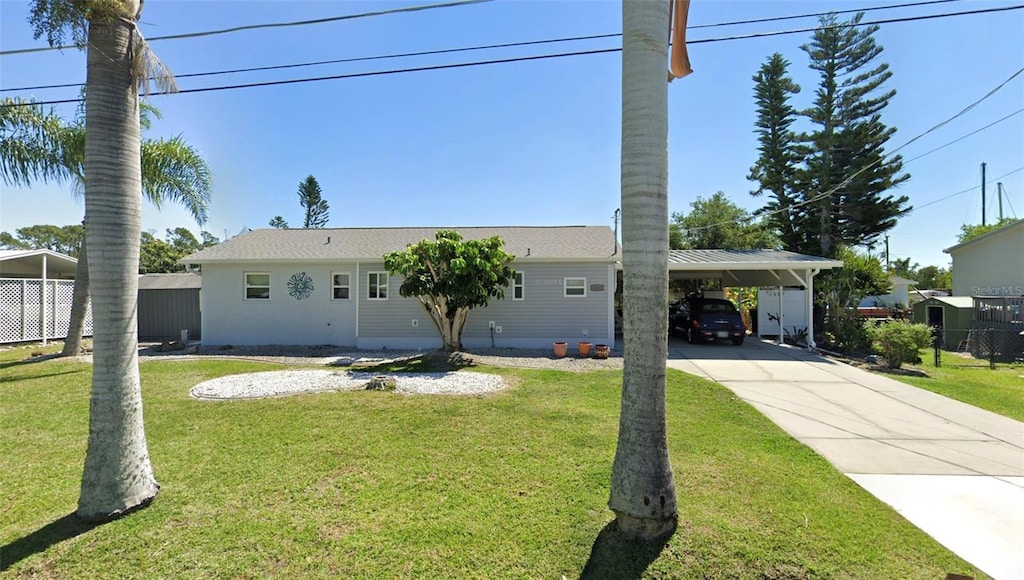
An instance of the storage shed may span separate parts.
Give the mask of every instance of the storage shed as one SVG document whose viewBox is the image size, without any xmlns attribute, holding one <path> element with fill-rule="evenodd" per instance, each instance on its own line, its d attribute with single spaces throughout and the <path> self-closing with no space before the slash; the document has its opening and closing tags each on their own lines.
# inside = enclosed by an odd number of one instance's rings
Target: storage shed
<svg viewBox="0 0 1024 580">
<path fill-rule="evenodd" d="M 969 296 L 933 296 L 913 305 L 913 323 L 924 323 L 930 326 L 941 326 L 943 330 L 943 348 L 950 349 L 957 349 L 962 341 L 966 339 L 971 328 L 974 311 L 974 299 Z"/>
<path fill-rule="evenodd" d="M 157 340 L 180 339 L 183 330 L 188 330 L 188 339 L 197 340 L 201 338 L 201 323 L 200 300 L 201 275 L 188 273 L 143 274 L 139 279 L 138 310 L 138 339 L 143 340 Z"/>
</svg>

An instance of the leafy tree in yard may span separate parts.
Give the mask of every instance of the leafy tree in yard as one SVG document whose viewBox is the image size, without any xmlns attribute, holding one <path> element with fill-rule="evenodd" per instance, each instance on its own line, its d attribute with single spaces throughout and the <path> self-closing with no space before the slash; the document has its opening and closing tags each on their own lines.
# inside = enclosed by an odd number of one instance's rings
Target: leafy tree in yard
<svg viewBox="0 0 1024 580">
<path fill-rule="evenodd" d="M 11 249 L 46 249 L 74 257 L 78 257 L 84 236 L 84 227 L 80 225 L 72 225 L 59 227 L 54 225 L 36 225 L 17 229 L 16 237 L 7 232 L 0 232 L 0 247 Z"/>
<path fill-rule="evenodd" d="M 672 214 L 672 224 L 678 233 L 678 237 L 670 249 L 773 249 L 778 247 L 779 241 L 763 223 L 753 221 L 749 213 L 732 202 L 723 192 L 719 191 L 707 199 L 699 197 L 691 203 L 691 211 L 688 215 L 678 212 Z"/>
<path fill-rule="evenodd" d="M 948 269 L 935 266 L 927 266 L 919 269 L 914 278 L 918 283 L 916 287 L 922 289 L 952 289 L 952 272 Z"/>
<path fill-rule="evenodd" d="M 328 212 L 329 208 L 327 201 L 323 199 L 321 189 L 316 179 L 310 174 L 304 181 L 300 183 L 298 194 L 300 200 L 300 204 L 305 210 L 304 228 L 322 228 L 326 226 L 329 218 Z M 274 223 L 273 219 L 270 225 L 277 227 Z"/>
<path fill-rule="evenodd" d="M 178 262 L 183 258 L 202 249 L 219 243 L 218 239 L 207 232 L 202 232 L 203 242 L 199 241 L 188 229 L 180 227 L 166 230 L 166 241 L 158 239 L 149 232 L 142 232 L 139 274 L 183 272 L 186 268 Z"/>
<path fill-rule="evenodd" d="M 80 517 L 91 520 L 111 519 L 148 505 L 160 490 L 150 462 L 143 420 L 137 346 L 136 318 L 141 210 L 143 172 L 138 93 L 152 79 L 173 91 L 173 79 L 150 51 L 135 23 L 141 15 L 141 0 L 33 0 L 30 20 L 37 38 L 45 34 L 50 45 L 59 45 L 68 29 L 77 45 L 87 49 L 84 167 L 86 244 L 90 281 L 93 287 L 94 339 L 89 435 L 77 512 Z"/>
<path fill-rule="evenodd" d="M 977 224 L 970 225 L 964 223 L 958 236 L 958 242 L 962 243 L 991 232 L 1016 222 L 1018 220 L 1011 218 L 1004 218 L 995 223 L 983 225 Z"/>
<path fill-rule="evenodd" d="M 402 251 L 392 252 L 384 256 L 385 266 L 390 274 L 404 276 L 400 289 L 401 296 L 417 298 L 441 335 L 444 351 L 454 352 L 462 349 L 461 338 L 470 310 L 478 306 L 486 306 L 491 298 L 501 298 L 514 273 L 509 265 L 515 257 L 503 251 L 503 241 L 497 236 L 482 240 L 464 240 L 456 231 L 437 231 L 435 242 L 424 239 Z"/>
<path fill-rule="evenodd" d="M 883 84 L 892 76 L 887 63 L 874 63 L 884 49 L 873 40 L 878 25 L 859 28 L 842 24 L 857 25 L 864 14 L 858 13 L 847 23 L 839 22 L 835 15 L 823 16 L 811 42 L 801 47 L 810 57 L 810 68 L 820 73 L 813 106 L 801 113 L 817 128 L 803 136 L 804 168 L 798 176 L 798 186 L 802 191 L 811 218 L 801 236 L 804 241 L 803 251 L 834 258 L 843 246 L 869 246 L 882 234 L 895 226 L 897 219 L 911 210 L 906 196 L 895 197 L 885 193 L 910 178 L 902 169 L 902 159 L 899 155 L 885 161 L 885 145 L 896 131 L 881 121 L 881 114 L 896 90 L 883 90 Z"/>
<path fill-rule="evenodd" d="M 645 540 L 662 539 L 674 533 L 678 520 L 675 483 L 668 452 L 666 421 L 666 373 L 668 318 L 668 125 L 667 45 L 665 36 L 670 23 L 668 2 L 622 2 L 622 93 L 621 178 L 623 293 L 623 332 L 624 364 L 618 437 L 612 468 L 608 507 L 615 513 L 617 530 L 626 537 Z M 685 42 L 677 36 L 674 47 L 685 48 Z"/>
<path fill-rule="evenodd" d="M 757 107 L 756 133 L 759 141 L 759 158 L 751 168 L 747 179 L 756 182 L 759 186 L 750 193 L 755 197 L 767 194 L 771 199 L 765 205 L 762 211 L 766 212 L 765 223 L 777 233 L 785 250 L 798 251 L 803 246 L 801 233 L 805 228 L 797 222 L 806 216 L 804 209 L 793 206 L 799 199 L 799 193 L 794 191 L 795 179 L 801 158 L 794 133 L 790 127 L 796 119 L 796 111 L 790 103 L 790 96 L 800 92 L 800 86 L 794 82 L 788 73 L 789 62 L 778 52 L 767 59 L 753 79 L 755 83 L 755 100 Z"/>
<path fill-rule="evenodd" d="M 269 222 L 270 226 L 277 229 L 288 229 L 288 224 L 281 215 L 277 215 L 272 218 Z"/>
</svg>

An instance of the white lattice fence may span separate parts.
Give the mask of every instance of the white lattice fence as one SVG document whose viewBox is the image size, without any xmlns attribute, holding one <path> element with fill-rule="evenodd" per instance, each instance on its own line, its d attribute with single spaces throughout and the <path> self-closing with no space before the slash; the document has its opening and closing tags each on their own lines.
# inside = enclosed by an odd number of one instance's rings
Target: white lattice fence
<svg viewBox="0 0 1024 580">
<path fill-rule="evenodd" d="M 0 343 L 40 340 L 43 338 L 43 281 L 39 279 L 0 279 Z M 46 339 L 65 338 L 69 327 L 74 282 L 67 280 L 47 280 L 45 296 L 46 300 Z M 83 334 L 89 337 L 92 333 L 91 306 L 87 311 Z"/>
</svg>

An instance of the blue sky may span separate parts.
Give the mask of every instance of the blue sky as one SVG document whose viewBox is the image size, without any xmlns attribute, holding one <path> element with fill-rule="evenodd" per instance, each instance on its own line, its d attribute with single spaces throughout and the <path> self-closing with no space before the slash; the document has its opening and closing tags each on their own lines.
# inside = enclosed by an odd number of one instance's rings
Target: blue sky
<svg viewBox="0 0 1024 580">
<path fill-rule="evenodd" d="M 330 227 L 609 224 L 619 202 L 620 54 L 600 55 L 152 98 L 163 114 L 148 136 L 182 135 L 205 155 L 214 173 L 214 197 L 207 229 L 217 236 L 263 226 L 278 213 L 293 225 L 302 223 L 295 190 L 309 173 L 317 178 L 330 205 Z M 152 48 L 176 74 L 605 33 L 621 32 L 620 2 L 497 0 L 489 3 L 340 22 L 152 43 Z M 685 212 L 693 199 L 720 191 L 751 211 L 760 205 L 745 177 L 756 156 L 751 75 L 776 50 L 792 61 L 791 74 L 804 90 L 793 102 L 798 108 L 810 105 L 816 81 L 799 46 L 810 39 L 805 34 L 692 45 L 689 51 L 695 74 L 670 85 L 670 209 Z M 886 25 L 875 35 L 894 74 L 888 85 L 899 92 L 884 113 L 884 121 L 898 129 L 890 150 L 975 101 L 1024 65 L 1024 10 Z M 899 189 L 916 207 L 980 184 L 980 162 L 988 162 L 988 219 L 997 215 L 995 178 L 1024 166 L 1024 113 L 905 166 L 913 178 Z M 139 28 L 149 37 L 260 23 L 320 18 L 408 5 L 413 2 L 149 1 Z M 911 257 L 922 265 L 948 265 L 943 249 L 953 245 L 961 223 L 981 223 L 981 195 L 978 189 L 913 212 L 890 233 L 891 257 Z M 181 89 L 338 74 L 620 46 L 615 39 L 240 74 L 180 79 Z M 79 223 L 84 209 L 67 187 L 40 185 L 29 190 L 4 187 L 0 200 L 0 231 L 38 223 Z M 861 1 L 810 2 L 695 0 L 690 9 L 690 25 L 901 3 Z M 74 50 L 0 57 L 0 88 L 79 82 L 85 77 L 85 56 Z M 974 110 L 901 151 L 908 160 L 1024 107 L 1023 74 Z M 0 0 L 0 51 L 45 45 L 32 39 L 27 17 L 30 1 Z M 867 13 L 865 20 L 1006 6 L 1008 2 L 967 1 Z M 813 26 L 811 19 L 694 30 L 688 36 L 695 39 Z M 183 225 L 200 230 L 182 209 L 145 207 L 142 227 L 158 231 Z M 1024 170 L 1003 179 L 1006 215 L 1024 217 Z M 42 100 L 76 97 L 77 88 L 0 93 Z M 56 110 L 70 120 L 75 105 L 60 105 Z"/>
</svg>

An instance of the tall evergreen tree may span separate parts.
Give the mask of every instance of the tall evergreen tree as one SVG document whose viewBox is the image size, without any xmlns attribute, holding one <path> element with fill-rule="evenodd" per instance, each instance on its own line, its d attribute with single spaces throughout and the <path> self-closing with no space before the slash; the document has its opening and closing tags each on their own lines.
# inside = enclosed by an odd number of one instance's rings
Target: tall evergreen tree
<svg viewBox="0 0 1024 580">
<path fill-rule="evenodd" d="M 798 251 L 802 245 L 801 236 L 802 227 L 796 222 L 805 215 L 801 207 L 793 207 L 798 200 L 793 186 L 800 161 L 795 133 L 789 128 L 796 119 L 796 111 L 789 101 L 792 94 L 800 93 L 800 87 L 788 75 L 789 62 L 779 53 L 775 53 L 762 65 L 758 73 L 752 77 L 755 83 L 754 93 L 757 106 L 756 132 L 759 143 L 759 157 L 750 170 L 748 179 L 757 183 L 758 187 L 750 193 L 754 196 L 769 195 L 770 199 L 761 211 L 766 214 L 764 222 L 768 226 L 776 230 L 784 248 L 790 251 Z"/>
<path fill-rule="evenodd" d="M 277 215 L 272 218 L 269 222 L 270 226 L 276 229 L 288 229 L 288 224 L 281 215 Z"/>
<path fill-rule="evenodd" d="M 882 86 L 892 75 L 888 64 L 875 62 L 884 49 L 872 38 L 879 26 L 857 27 L 864 14 L 859 13 L 847 22 L 839 22 L 835 15 L 823 16 L 811 42 L 801 47 L 810 57 L 810 68 L 818 72 L 820 77 L 813 106 L 801 113 L 816 127 L 811 133 L 800 136 L 806 148 L 805 167 L 799 179 L 804 199 L 817 222 L 808 232 L 803 250 L 819 252 L 833 258 L 840 247 L 851 245 L 868 245 L 896 224 L 897 219 L 911 210 L 906 196 L 895 197 L 885 193 L 911 177 L 902 171 L 902 156 L 897 156 L 885 161 L 885 144 L 897 130 L 882 123 L 881 114 L 896 90 L 882 90 Z"/>
<path fill-rule="evenodd" d="M 310 174 L 304 181 L 300 183 L 298 194 L 300 200 L 300 204 L 305 210 L 304 228 L 322 228 L 326 226 L 329 218 L 327 201 L 323 199 L 321 189 L 316 179 Z"/>
</svg>

